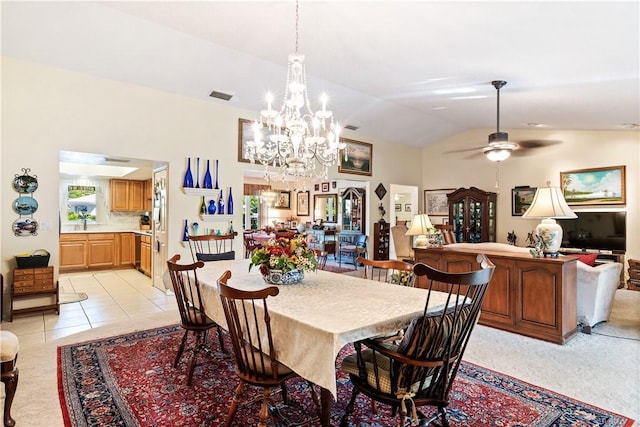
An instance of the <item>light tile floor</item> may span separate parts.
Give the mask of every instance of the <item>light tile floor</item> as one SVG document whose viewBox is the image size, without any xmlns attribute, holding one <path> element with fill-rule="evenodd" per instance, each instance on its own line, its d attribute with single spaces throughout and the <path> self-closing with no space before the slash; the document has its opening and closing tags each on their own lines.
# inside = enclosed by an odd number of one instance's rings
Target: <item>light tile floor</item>
<svg viewBox="0 0 640 427">
<path fill-rule="evenodd" d="M 22 346 L 28 342 L 35 343 L 49 342 L 95 328 L 129 320 L 138 320 L 143 321 L 151 315 L 167 312 L 167 319 L 177 322 L 179 318 L 174 296 L 152 286 L 150 278 L 134 269 L 67 274 L 59 275 L 60 293 L 68 293 L 81 292 L 87 294 L 88 299 L 80 302 L 61 304 L 59 316 L 52 311 L 44 313 L 19 316 L 14 317 L 13 322 L 1 322 L 2 329 L 11 331 L 19 337 Z"/>
</svg>

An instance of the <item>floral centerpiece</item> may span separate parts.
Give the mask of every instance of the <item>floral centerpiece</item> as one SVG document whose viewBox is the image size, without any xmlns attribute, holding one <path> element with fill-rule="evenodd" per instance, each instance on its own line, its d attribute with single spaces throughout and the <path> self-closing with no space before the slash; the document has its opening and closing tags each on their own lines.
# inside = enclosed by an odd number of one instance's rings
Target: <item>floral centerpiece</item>
<svg viewBox="0 0 640 427">
<path fill-rule="evenodd" d="M 260 248 L 253 250 L 249 267 L 250 271 L 254 265 L 259 267 L 265 281 L 272 284 L 286 284 L 299 283 L 304 277 L 304 271 L 315 271 L 317 264 L 315 254 L 308 246 L 303 236 L 299 236 L 291 239 L 283 238 L 274 238 L 269 240 Z"/>
</svg>

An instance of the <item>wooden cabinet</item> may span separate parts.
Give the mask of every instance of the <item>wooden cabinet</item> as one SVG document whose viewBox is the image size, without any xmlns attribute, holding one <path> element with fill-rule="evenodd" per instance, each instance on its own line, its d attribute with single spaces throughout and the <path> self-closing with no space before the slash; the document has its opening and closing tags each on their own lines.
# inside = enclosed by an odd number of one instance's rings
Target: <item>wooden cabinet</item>
<svg viewBox="0 0 640 427">
<path fill-rule="evenodd" d="M 124 267 L 133 267 L 135 263 L 135 238 L 133 233 L 119 233 L 119 248 L 115 251 L 119 256 L 116 262 L 119 266 Z"/>
<path fill-rule="evenodd" d="M 360 233 L 365 233 L 366 228 L 365 215 L 365 190 L 359 188 L 349 187 L 341 194 L 342 218 L 342 231 L 356 231 Z"/>
<path fill-rule="evenodd" d="M 145 181 L 114 179 L 110 179 L 110 211 L 145 211 L 148 205 L 145 191 Z"/>
<path fill-rule="evenodd" d="M 86 234 L 61 234 L 59 240 L 59 254 L 60 258 L 59 263 L 59 268 L 61 272 L 77 269 L 86 269 L 88 264 L 87 261 L 87 241 Z"/>
<path fill-rule="evenodd" d="M 469 188 L 460 188 L 447 195 L 449 207 L 449 222 L 452 226 L 457 242 L 468 242 L 472 243 L 487 242 L 496 242 L 496 203 L 497 197 L 496 193 L 486 192 L 474 187 Z"/>
<path fill-rule="evenodd" d="M 389 260 L 390 229 L 390 224 L 386 222 L 378 222 L 374 224 L 373 252 L 373 260 Z"/>
<path fill-rule="evenodd" d="M 149 179 L 144 181 L 144 210 L 147 211 L 151 211 L 152 209 L 153 190 L 153 186 L 152 179 Z"/>
<path fill-rule="evenodd" d="M 60 272 L 78 271 L 94 269 L 117 268 L 133 268 L 135 261 L 135 241 L 134 234 L 130 232 L 120 233 L 66 233 L 60 235 L 59 244 L 60 261 L 59 266 Z"/>
<path fill-rule="evenodd" d="M 58 285 L 54 283 L 53 270 L 53 266 L 48 267 L 19 269 L 13 269 L 13 284 L 11 292 L 11 300 L 10 321 L 12 321 L 14 315 L 51 310 L 55 310 L 59 315 L 59 302 Z"/>
<path fill-rule="evenodd" d="M 577 268 L 576 259 L 567 257 L 551 258 L 533 258 L 526 254 L 483 251 L 496 267 L 482 307 L 479 323 L 485 325 L 560 344 L 564 343 L 577 333 L 576 294 Z M 415 249 L 415 260 L 445 271 L 456 272 L 472 271 L 479 268 L 476 259 L 477 251 L 445 248 Z M 427 283 L 426 278 L 420 277 L 417 283 L 417 287 L 426 287 Z"/>
<path fill-rule="evenodd" d="M 140 270 L 147 276 L 151 277 L 151 270 L 152 266 L 151 257 L 151 236 L 145 236 L 141 236 L 140 243 Z"/>
</svg>

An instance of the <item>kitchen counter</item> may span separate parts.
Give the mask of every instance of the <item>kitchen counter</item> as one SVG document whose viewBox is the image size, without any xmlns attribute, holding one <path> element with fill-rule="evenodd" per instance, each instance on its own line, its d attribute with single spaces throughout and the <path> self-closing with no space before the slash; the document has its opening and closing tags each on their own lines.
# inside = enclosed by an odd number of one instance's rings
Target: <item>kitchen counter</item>
<svg viewBox="0 0 640 427">
<path fill-rule="evenodd" d="M 132 233 L 144 235 L 151 235 L 153 231 L 149 230 L 128 230 L 124 229 L 122 230 L 81 230 L 65 231 L 61 231 L 60 234 L 88 234 L 109 233 Z"/>
</svg>

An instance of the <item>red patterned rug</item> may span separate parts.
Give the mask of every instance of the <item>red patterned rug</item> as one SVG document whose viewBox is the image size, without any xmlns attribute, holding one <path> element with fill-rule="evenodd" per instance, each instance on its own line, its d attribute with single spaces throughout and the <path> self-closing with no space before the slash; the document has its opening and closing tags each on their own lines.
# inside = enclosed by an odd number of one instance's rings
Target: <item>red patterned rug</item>
<svg viewBox="0 0 640 427">
<path fill-rule="evenodd" d="M 177 326 L 171 326 L 65 346 L 58 348 L 58 375 L 59 393 L 65 426 L 222 426 L 237 382 L 231 357 L 222 354 L 217 345 L 213 345 L 214 358 L 204 353 L 195 371 L 192 387 L 186 385 L 186 364 L 183 360 L 175 370 L 172 365 L 183 330 Z M 628 427 L 634 422 L 624 417 L 472 364 L 463 363 L 455 382 L 448 410 L 452 426 L 595 426 Z M 294 381 L 288 384 L 289 396 L 294 403 L 286 407 L 278 403 L 281 396 L 275 396 L 276 426 L 293 426 L 317 414 L 305 381 Z M 372 414 L 370 401 L 361 395 L 356 402 L 356 409 L 350 419 L 350 426 L 369 427 L 393 426 L 397 420 L 384 405 L 379 405 L 378 414 Z M 332 404 L 331 416 L 332 424 L 337 426 L 351 393 L 350 380 L 341 374 L 338 381 L 338 400 Z M 257 424 L 259 405 L 239 407 L 234 426 L 252 426 Z M 345 348 L 339 359 L 351 350 Z M 430 413 L 430 408 L 424 407 L 423 412 Z M 256 389 L 253 397 L 261 396 Z"/>
</svg>

